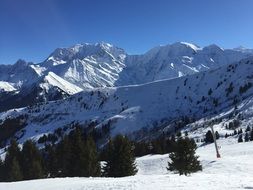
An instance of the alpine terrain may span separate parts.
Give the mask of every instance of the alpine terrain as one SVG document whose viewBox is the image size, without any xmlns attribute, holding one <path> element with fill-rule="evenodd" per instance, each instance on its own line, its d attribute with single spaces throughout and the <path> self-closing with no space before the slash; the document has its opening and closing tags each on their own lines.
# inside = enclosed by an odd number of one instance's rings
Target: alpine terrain
<svg viewBox="0 0 253 190">
<path fill-rule="evenodd" d="M 68 48 L 59 48 L 52 52 L 42 63 L 30 63 L 20 60 L 12 65 L 0 65 L 0 152 L 2 159 L 6 158 L 6 168 L 15 166 L 15 172 L 8 174 L 15 179 L 9 181 L 54 177 L 68 177 L 93 176 L 97 178 L 59 178 L 10 183 L 0 183 L 0 189 L 51 189 L 165 189 L 169 188 L 182 189 L 230 189 L 251 189 L 253 185 L 250 179 L 253 171 L 250 160 L 253 144 L 253 50 L 240 47 L 233 49 L 223 49 L 214 44 L 203 48 L 183 41 L 168 45 L 156 47 L 141 55 L 129 55 L 122 49 L 110 44 L 102 42 L 94 44 L 78 44 Z M 180 153 L 179 146 L 180 138 L 189 147 L 187 150 L 197 168 L 184 169 L 188 172 L 198 172 L 187 177 L 175 175 L 175 171 L 167 171 L 172 152 L 176 161 Z M 29 177 L 26 170 L 24 163 L 33 163 L 29 167 L 34 169 L 40 177 Z M 212 138 L 216 137 L 221 158 L 217 160 Z M 82 167 L 91 173 L 76 173 L 80 167 L 73 167 L 79 162 Z M 69 159 L 73 165 L 68 171 L 64 159 Z M 127 170 L 131 177 L 117 178 L 101 178 L 95 176 L 118 177 L 127 176 Z M 22 151 L 19 156 L 12 158 L 12 154 L 20 148 Z M 33 159 L 33 154 L 39 158 L 34 163 L 27 158 Z M 94 168 L 100 168 L 100 163 L 103 169 L 94 174 Z M 118 167 L 122 165 L 121 169 L 113 171 L 112 167 Z M 210 127 L 214 128 L 215 134 L 211 134 Z M 46 164 L 40 168 L 39 163 Z M 131 157 L 132 152 L 137 159 Z M 120 160 L 122 153 L 124 160 Z M 71 156 L 69 150 L 74 152 Z M 90 135 L 95 142 L 88 137 Z M 168 145 L 169 151 L 164 144 Z M 42 158 L 39 157 L 41 150 Z M 56 159 L 60 155 L 60 160 Z M 83 136 L 86 140 L 82 141 Z"/>
</svg>

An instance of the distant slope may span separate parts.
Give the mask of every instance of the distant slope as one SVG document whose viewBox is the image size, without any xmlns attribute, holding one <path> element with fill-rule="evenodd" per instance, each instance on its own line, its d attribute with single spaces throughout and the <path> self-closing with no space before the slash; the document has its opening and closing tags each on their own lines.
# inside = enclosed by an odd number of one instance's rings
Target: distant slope
<svg viewBox="0 0 253 190">
<path fill-rule="evenodd" d="M 139 139 L 143 136 L 148 135 L 147 130 L 151 130 L 158 131 L 166 127 L 169 130 L 174 130 L 174 122 L 187 118 L 188 122 L 200 119 L 206 117 L 213 117 L 221 113 L 233 111 L 237 106 L 240 112 L 246 109 L 250 110 L 253 104 L 251 100 L 253 93 L 253 58 L 249 58 L 236 63 L 224 66 L 217 69 L 203 72 L 171 80 L 165 80 L 139 85 L 120 87 L 91 89 L 84 92 L 81 92 L 66 99 L 37 105 L 19 110 L 0 113 L 0 118 L 3 122 L 7 118 L 15 118 L 21 115 L 25 116 L 26 120 L 26 127 L 15 135 L 21 137 L 20 141 L 30 138 L 37 138 L 45 133 L 51 133 L 56 129 L 60 127 L 65 127 L 69 130 L 74 123 L 79 123 L 86 127 L 90 127 L 99 129 L 109 125 L 111 136 L 118 133 L 131 134 L 136 133 Z M 146 130 L 145 134 L 137 133 L 139 130 Z"/>
</svg>

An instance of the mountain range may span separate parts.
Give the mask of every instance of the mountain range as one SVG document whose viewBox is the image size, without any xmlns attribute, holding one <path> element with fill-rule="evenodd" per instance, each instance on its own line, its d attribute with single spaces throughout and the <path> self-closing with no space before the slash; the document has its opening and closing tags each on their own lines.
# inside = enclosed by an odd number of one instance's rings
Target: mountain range
<svg viewBox="0 0 253 190">
<path fill-rule="evenodd" d="M 164 79 L 170 79 L 193 74 L 199 72 L 220 67 L 220 66 L 235 62 L 253 55 L 253 50 L 248 49 L 241 47 L 233 49 L 222 49 L 216 45 L 212 45 L 202 48 L 196 45 L 184 42 L 179 42 L 168 45 L 156 47 L 141 55 L 129 55 L 123 49 L 103 42 L 94 44 L 78 44 L 68 48 L 58 48 L 53 52 L 42 63 L 28 63 L 23 60 L 18 60 L 14 65 L 0 65 L 0 111 L 4 111 L 9 109 L 22 107 L 36 103 L 62 99 L 84 90 L 102 87 L 112 87 L 141 84 Z"/>
<path fill-rule="evenodd" d="M 225 50 L 215 45 L 202 48 L 192 44 L 181 42 L 170 45 L 156 47 L 142 55 L 129 55 L 122 49 L 106 43 L 76 45 L 72 47 L 56 49 L 44 62 L 35 64 L 20 60 L 14 65 L 0 65 L 0 74 L 1 98 L 0 105 L 2 113 L 0 113 L 0 143 L 7 142 L 9 138 L 16 137 L 21 143 L 30 138 L 38 140 L 44 135 L 52 134 L 61 131 L 67 132 L 77 125 L 96 132 L 103 136 L 114 135 L 120 133 L 127 134 L 138 140 L 153 137 L 165 132 L 171 133 L 177 131 L 181 127 L 186 127 L 186 130 L 200 130 L 210 122 L 217 121 L 224 127 L 238 118 L 243 126 L 250 123 L 253 112 L 253 87 L 253 51 L 243 48 L 229 49 Z"/>
</svg>

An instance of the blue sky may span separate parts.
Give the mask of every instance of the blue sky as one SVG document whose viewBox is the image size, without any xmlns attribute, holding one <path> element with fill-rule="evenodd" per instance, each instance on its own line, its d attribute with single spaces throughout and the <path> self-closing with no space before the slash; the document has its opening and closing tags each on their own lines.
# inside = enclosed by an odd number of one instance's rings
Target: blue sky
<svg viewBox="0 0 253 190">
<path fill-rule="evenodd" d="M 253 48 L 253 0 L 0 0 L 0 64 L 14 63 L 17 59 L 21 58 L 30 61 L 39 62 L 43 60 L 57 47 L 64 47 L 79 43 L 89 42 L 93 43 L 103 41 L 111 43 L 123 48 L 130 54 L 137 54 L 142 53 L 155 46 L 162 44 L 167 44 L 179 41 L 183 41 L 192 42 L 202 46 L 215 43 L 225 48 L 236 47 L 240 45 Z"/>
</svg>

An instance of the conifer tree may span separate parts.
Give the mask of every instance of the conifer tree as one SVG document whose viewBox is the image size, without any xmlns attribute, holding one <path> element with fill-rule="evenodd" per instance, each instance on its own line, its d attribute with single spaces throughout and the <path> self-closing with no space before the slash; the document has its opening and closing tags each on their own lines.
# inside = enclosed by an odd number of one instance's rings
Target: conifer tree
<svg viewBox="0 0 253 190">
<path fill-rule="evenodd" d="M 6 180 L 6 174 L 4 162 L 3 163 L 2 159 L 0 159 L 0 182 L 2 182 Z"/>
<path fill-rule="evenodd" d="M 128 176 L 136 174 L 137 170 L 135 163 L 135 159 L 133 154 L 132 145 L 129 140 L 125 137 L 121 135 L 117 135 L 113 140 L 109 142 L 108 147 L 108 157 L 106 161 L 107 163 L 105 167 L 104 168 L 104 172 L 105 176 L 112 177 L 119 177 Z"/>
<path fill-rule="evenodd" d="M 20 166 L 21 154 L 20 149 L 18 146 L 17 142 L 15 140 L 11 140 L 10 145 L 7 150 L 7 151 L 3 168 L 6 173 L 6 181 L 16 181 L 21 180 L 23 179 L 23 175 Z"/>
<path fill-rule="evenodd" d="M 44 174 L 42 163 L 42 157 L 38 149 L 33 141 L 29 140 L 23 144 L 22 155 L 22 169 L 25 181 L 26 180 L 43 178 Z"/>
<path fill-rule="evenodd" d="M 176 135 L 178 139 L 179 138 L 183 135 L 182 134 L 181 131 L 178 131 Z"/>
<path fill-rule="evenodd" d="M 246 142 L 250 141 L 249 140 L 249 135 L 247 131 L 244 138 L 245 143 Z"/>
<path fill-rule="evenodd" d="M 135 149 L 134 147 L 134 155 L 137 157 L 142 156 L 148 154 L 148 144 L 145 142 L 135 142 L 134 145 Z"/>
<path fill-rule="evenodd" d="M 56 153 L 58 164 L 58 168 L 59 172 L 58 176 L 62 177 L 66 177 L 70 176 L 70 173 L 72 165 L 73 160 L 71 160 L 72 154 L 71 150 L 71 146 L 69 138 L 69 136 L 64 136 L 63 140 L 57 145 L 56 149 Z"/>
<path fill-rule="evenodd" d="M 245 131 L 245 132 L 249 132 L 251 129 L 249 125 L 248 125 Z"/>
<path fill-rule="evenodd" d="M 243 141 L 242 134 L 240 134 L 238 138 L 238 143 L 244 142 Z"/>
<path fill-rule="evenodd" d="M 83 141 L 81 129 L 80 128 L 76 128 L 71 134 L 70 136 L 71 156 L 71 167 L 69 172 L 69 176 L 74 176 L 85 177 L 86 175 L 86 168 L 85 149 L 85 145 Z"/>
<path fill-rule="evenodd" d="M 187 137 L 185 139 L 181 138 L 177 141 L 176 145 L 176 149 L 175 152 L 171 153 L 170 156 L 171 162 L 168 162 L 168 166 L 170 167 L 166 168 L 171 171 L 178 171 L 180 175 L 185 175 L 189 174 L 193 172 L 198 172 L 196 171 L 202 170 L 202 166 L 201 166 L 199 161 L 198 160 L 198 156 L 195 156 L 195 152 L 197 148 L 197 146 L 194 140 Z"/>
<path fill-rule="evenodd" d="M 19 162 L 14 156 L 14 159 L 12 159 L 9 167 L 7 173 L 8 171 L 8 180 L 6 181 L 19 181 L 23 179 L 23 177 Z"/>
<path fill-rule="evenodd" d="M 253 141 L 253 129 L 252 127 L 250 134 L 250 141 Z"/>
<path fill-rule="evenodd" d="M 103 168 L 103 176 L 110 177 L 114 176 L 113 175 L 113 166 L 114 162 L 113 164 L 114 159 L 113 156 L 114 158 L 113 152 L 114 146 L 113 148 L 113 143 L 112 139 L 109 139 L 109 141 L 104 150 L 104 155 L 106 163 L 106 164 Z"/>
<path fill-rule="evenodd" d="M 98 155 L 95 142 L 94 141 L 92 138 L 93 137 L 88 136 L 85 142 L 85 165 L 83 169 L 85 170 L 85 176 L 87 177 L 91 176 L 93 177 L 100 176 L 100 170 L 101 172 L 100 163 L 98 159 Z"/>
<path fill-rule="evenodd" d="M 57 156 L 55 148 L 50 145 L 46 145 L 45 150 L 46 148 L 47 155 L 45 159 L 45 163 L 47 171 L 47 175 L 50 177 L 57 177 L 59 173 L 59 169 Z"/>
<path fill-rule="evenodd" d="M 57 150 L 57 157 L 59 161 L 59 166 L 58 170 L 61 171 L 61 176 L 67 176 L 72 177 L 76 176 L 83 177 L 96 176 L 100 176 L 100 170 L 101 170 L 95 143 L 91 136 L 87 136 L 89 137 L 84 137 L 81 128 L 77 128 L 71 132 L 68 137 L 64 137 L 63 141 L 58 145 Z"/>
<path fill-rule="evenodd" d="M 205 142 L 208 143 L 213 143 L 214 142 L 212 132 L 209 130 L 208 130 L 205 136 Z"/>
<path fill-rule="evenodd" d="M 217 130 L 215 133 L 216 140 L 220 138 L 220 136 Z"/>
</svg>

